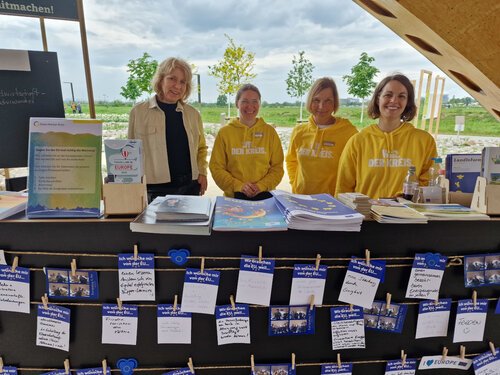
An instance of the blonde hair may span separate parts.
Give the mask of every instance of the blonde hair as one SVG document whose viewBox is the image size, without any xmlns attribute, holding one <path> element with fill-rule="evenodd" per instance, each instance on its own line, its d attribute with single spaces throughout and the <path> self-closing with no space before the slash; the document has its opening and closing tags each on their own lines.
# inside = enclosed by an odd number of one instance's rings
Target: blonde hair
<svg viewBox="0 0 500 375">
<path fill-rule="evenodd" d="M 186 82 L 186 89 L 184 94 L 182 98 L 181 97 L 181 102 L 186 102 L 189 97 L 191 93 L 192 87 L 192 75 L 191 66 L 184 60 L 180 58 L 171 57 L 166 59 L 159 64 L 153 77 L 151 81 L 151 84 L 156 94 L 162 96 L 162 81 L 164 77 L 168 75 L 177 68 L 179 68 L 184 71 Z"/>
<path fill-rule="evenodd" d="M 339 107 L 339 98 L 337 88 L 334 80 L 328 77 L 324 77 L 316 80 L 312 85 L 309 91 L 306 101 L 306 108 L 309 113 L 313 113 L 311 107 L 313 98 L 321 91 L 325 89 L 330 88 L 333 94 L 334 104 L 333 113 L 336 113 Z"/>
</svg>

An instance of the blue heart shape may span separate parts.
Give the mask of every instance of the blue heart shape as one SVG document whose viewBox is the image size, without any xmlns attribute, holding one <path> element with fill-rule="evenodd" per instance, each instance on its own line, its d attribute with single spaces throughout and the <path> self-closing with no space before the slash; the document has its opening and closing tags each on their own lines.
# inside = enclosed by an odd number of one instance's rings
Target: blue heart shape
<svg viewBox="0 0 500 375">
<path fill-rule="evenodd" d="M 186 249 L 182 249 L 176 250 L 177 249 L 173 249 L 168 252 L 168 254 L 169 255 L 172 262 L 178 265 L 182 265 L 186 263 L 187 262 L 187 258 L 190 256 L 190 252 Z"/>
<path fill-rule="evenodd" d="M 120 370 L 123 375 L 128 375 L 133 374 L 135 369 L 138 365 L 138 363 L 136 359 L 130 358 L 128 359 L 121 359 L 117 362 L 117 366 Z"/>
<path fill-rule="evenodd" d="M 439 253 L 434 254 L 429 252 L 425 254 L 425 265 L 431 268 L 435 267 L 439 264 L 440 258 L 441 257 Z"/>
<path fill-rule="evenodd" d="M 429 360 L 425 363 L 428 364 L 426 365 L 430 367 L 431 365 L 434 361 L 433 360 Z"/>
</svg>

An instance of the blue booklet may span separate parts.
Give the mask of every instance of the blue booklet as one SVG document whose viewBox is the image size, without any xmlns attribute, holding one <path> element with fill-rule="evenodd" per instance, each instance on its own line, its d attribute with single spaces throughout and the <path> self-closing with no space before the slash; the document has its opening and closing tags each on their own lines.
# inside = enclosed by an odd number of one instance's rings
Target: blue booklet
<svg viewBox="0 0 500 375">
<path fill-rule="evenodd" d="M 446 158 L 446 177 L 449 181 L 449 190 L 453 192 L 472 193 L 474 192 L 475 185 L 477 177 L 481 174 L 481 162 L 482 158 L 481 154 L 448 154 Z"/>
<path fill-rule="evenodd" d="M 274 198 L 270 198 L 260 201 L 249 201 L 219 196 L 216 200 L 213 228 L 214 231 L 280 231 L 288 229 L 281 213 L 276 206 Z"/>
</svg>

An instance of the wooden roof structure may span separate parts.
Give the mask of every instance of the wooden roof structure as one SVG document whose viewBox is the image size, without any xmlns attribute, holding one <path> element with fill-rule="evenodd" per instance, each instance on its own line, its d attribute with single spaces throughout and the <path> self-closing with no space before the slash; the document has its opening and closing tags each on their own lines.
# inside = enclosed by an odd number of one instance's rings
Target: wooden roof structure
<svg viewBox="0 0 500 375">
<path fill-rule="evenodd" d="M 392 30 L 431 61 L 473 97 L 500 122 L 500 0 L 352 0 Z"/>
</svg>

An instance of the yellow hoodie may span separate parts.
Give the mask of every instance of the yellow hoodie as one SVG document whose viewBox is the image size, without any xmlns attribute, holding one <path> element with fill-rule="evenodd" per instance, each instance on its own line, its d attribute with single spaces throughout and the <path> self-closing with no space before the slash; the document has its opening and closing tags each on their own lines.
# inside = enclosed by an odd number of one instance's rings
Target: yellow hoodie
<svg viewBox="0 0 500 375">
<path fill-rule="evenodd" d="M 258 118 L 256 124 L 250 128 L 239 122 L 239 119 L 234 119 L 226 126 L 222 127 L 219 131 L 214 144 L 209 165 L 212 176 L 218 187 L 223 190 L 225 196 L 233 197 L 235 192 L 241 191 L 243 184 L 249 182 L 256 182 L 261 191 L 271 191 L 280 183 L 284 173 L 283 166 L 283 152 L 280 139 L 274 128 L 265 122 L 262 118 Z"/>
<path fill-rule="evenodd" d="M 365 194 L 374 199 L 395 196 L 401 192 L 405 178 L 411 165 L 416 166 L 416 175 L 419 180 L 419 185 L 428 185 L 428 171 L 431 165 L 431 158 L 437 156 L 436 145 L 434 139 L 428 132 L 415 128 L 412 124 L 404 122 L 395 130 L 389 133 L 382 132 L 376 124 L 372 124 L 350 139 L 345 148 L 340 161 L 336 194 L 347 192 L 357 192 Z"/>
<path fill-rule="evenodd" d="M 289 146 L 286 158 L 286 165 L 293 193 L 306 194 L 311 194 L 328 193 L 332 195 L 335 193 L 335 189 L 339 159 L 347 141 L 358 132 L 349 120 L 337 117 L 335 117 L 335 124 L 323 129 L 319 129 L 312 116 L 310 116 L 307 123 L 296 126 L 292 132 Z"/>
</svg>

